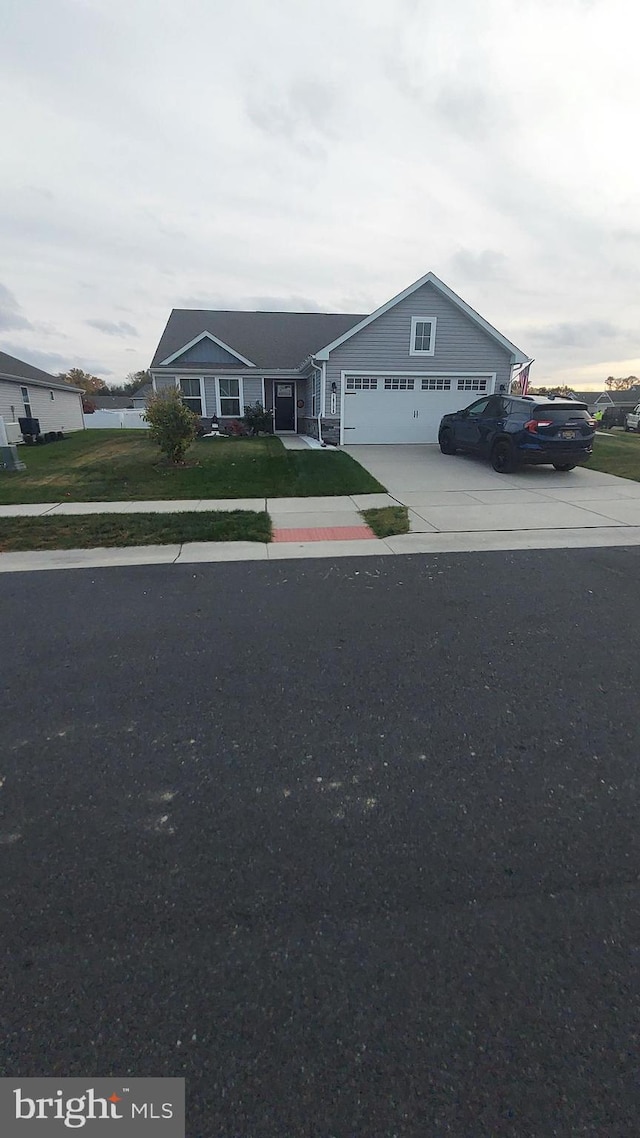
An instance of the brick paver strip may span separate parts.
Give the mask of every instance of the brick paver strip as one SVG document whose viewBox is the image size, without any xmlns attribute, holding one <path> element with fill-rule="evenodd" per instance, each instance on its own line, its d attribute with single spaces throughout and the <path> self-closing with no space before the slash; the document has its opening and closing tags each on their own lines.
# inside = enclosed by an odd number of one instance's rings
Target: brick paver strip
<svg viewBox="0 0 640 1138">
<path fill-rule="evenodd" d="M 279 542 L 334 541 L 339 540 L 375 539 L 375 535 L 369 527 L 365 525 L 358 526 L 297 528 L 275 528 L 273 532 L 273 542 Z"/>
</svg>

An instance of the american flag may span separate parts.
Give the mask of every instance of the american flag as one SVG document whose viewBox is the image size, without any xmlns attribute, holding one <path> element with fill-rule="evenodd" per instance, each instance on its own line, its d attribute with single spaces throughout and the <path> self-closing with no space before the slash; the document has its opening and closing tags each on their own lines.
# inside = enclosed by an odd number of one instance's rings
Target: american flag
<svg viewBox="0 0 640 1138">
<path fill-rule="evenodd" d="M 528 390 L 530 366 L 533 361 L 529 361 L 516 375 L 513 380 L 511 386 L 511 392 L 526 395 Z"/>
</svg>

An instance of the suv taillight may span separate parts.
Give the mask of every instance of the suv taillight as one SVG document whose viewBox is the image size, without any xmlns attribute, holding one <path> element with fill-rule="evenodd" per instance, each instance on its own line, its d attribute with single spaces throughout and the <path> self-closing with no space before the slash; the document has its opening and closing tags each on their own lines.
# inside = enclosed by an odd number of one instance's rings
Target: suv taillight
<svg viewBox="0 0 640 1138">
<path fill-rule="evenodd" d="M 525 429 L 533 433 L 537 431 L 539 427 L 548 427 L 553 425 L 553 420 L 539 420 L 531 419 L 525 423 Z"/>
</svg>

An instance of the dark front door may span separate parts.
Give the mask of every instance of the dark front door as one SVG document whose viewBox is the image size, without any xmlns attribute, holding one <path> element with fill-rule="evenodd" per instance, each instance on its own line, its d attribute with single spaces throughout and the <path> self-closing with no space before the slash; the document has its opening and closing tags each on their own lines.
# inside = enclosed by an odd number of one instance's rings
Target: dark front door
<svg viewBox="0 0 640 1138">
<path fill-rule="evenodd" d="M 276 381 L 274 385 L 275 391 L 275 432 L 295 431 L 295 384 L 291 382 L 282 382 Z"/>
</svg>

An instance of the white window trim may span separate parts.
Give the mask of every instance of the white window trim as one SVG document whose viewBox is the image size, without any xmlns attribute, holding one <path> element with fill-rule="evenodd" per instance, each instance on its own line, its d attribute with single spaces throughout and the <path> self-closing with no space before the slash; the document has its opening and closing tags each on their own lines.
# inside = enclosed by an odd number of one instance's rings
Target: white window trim
<svg viewBox="0 0 640 1138">
<path fill-rule="evenodd" d="M 205 398 L 204 382 L 202 377 L 190 375 L 175 375 L 175 385 L 178 390 L 181 391 L 180 382 L 182 380 L 198 380 L 200 389 L 201 413 L 201 417 L 206 417 L 207 413 Z"/>
<path fill-rule="evenodd" d="M 222 414 L 221 407 L 220 380 L 229 378 L 237 380 L 239 385 L 239 394 L 240 410 L 238 418 L 241 418 L 245 413 L 244 390 L 244 385 L 243 381 L 244 377 L 235 375 L 227 376 L 215 376 L 215 382 L 216 404 L 216 413 L 219 419 L 221 417 L 227 418 L 231 417 Z"/>
<path fill-rule="evenodd" d="M 344 445 L 344 405 L 345 395 L 351 397 L 358 393 L 352 392 L 346 393 L 345 377 L 349 375 L 378 376 L 391 376 L 396 375 L 403 376 L 409 374 L 418 378 L 439 376 L 465 378 L 485 378 L 489 381 L 487 392 L 481 395 L 487 395 L 496 394 L 497 372 L 447 371 L 442 370 L 428 371 L 396 371 L 390 370 L 378 371 L 370 369 L 360 370 L 349 368 L 341 371 L 340 394 L 340 445 Z"/>
<path fill-rule="evenodd" d="M 411 337 L 410 342 L 409 355 L 414 356 L 434 356 L 435 352 L 437 321 L 437 317 L 423 316 L 411 316 Z M 416 328 L 419 323 L 429 323 L 431 327 L 430 340 L 430 348 L 427 350 L 420 350 L 415 348 L 415 344 Z"/>
</svg>

